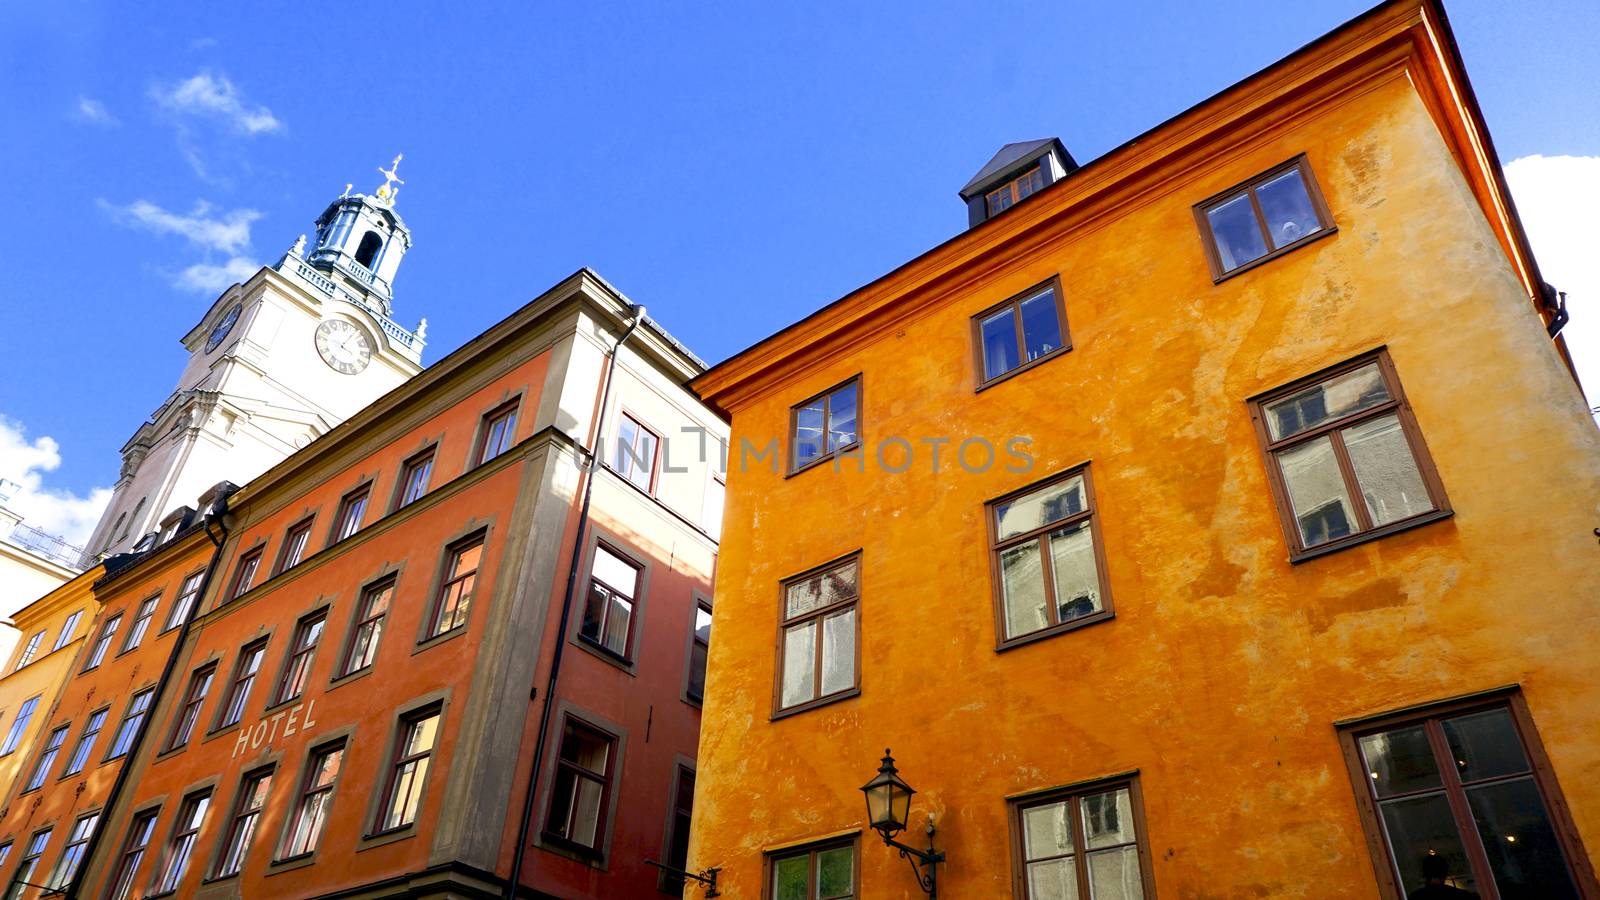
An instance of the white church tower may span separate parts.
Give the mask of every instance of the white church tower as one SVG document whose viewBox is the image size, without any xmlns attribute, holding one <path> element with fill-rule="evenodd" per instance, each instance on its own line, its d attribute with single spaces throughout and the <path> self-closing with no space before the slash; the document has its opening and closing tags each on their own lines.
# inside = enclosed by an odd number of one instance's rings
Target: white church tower
<svg viewBox="0 0 1600 900">
<path fill-rule="evenodd" d="M 85 565 L 106 556 L 154 545 L 179 527 L 200 495 L 222 480 L 244 484 L 420 371 L 426 319 L 413 331 L 392 320 L 392 282 L 412 237 L 395 210 L 398 155 L 373 195 L 351 194 L 348 187 L 316 220 L 316 242 L 307 254 L 303 235 L 280 260 L 226 290 L 182 340 L 191 355 L 174 391 L 124 446 L 121 472 L 111 501 L 87 545 Z"/>
</svg>

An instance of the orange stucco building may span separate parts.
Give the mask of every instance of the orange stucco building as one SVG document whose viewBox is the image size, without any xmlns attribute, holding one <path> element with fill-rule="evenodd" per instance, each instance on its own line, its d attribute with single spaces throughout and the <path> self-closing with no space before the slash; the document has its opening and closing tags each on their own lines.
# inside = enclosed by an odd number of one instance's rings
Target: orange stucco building
<svg viewBox="0 0 1600 900">
<path fill-rule="evenodd" d="M 106 712 L 88 769 L 51 757 L 46 790 L 12 796 L 0 827 L 15 848 L 1 873 L 23 897 L 43 883 L 83 897 L 458 896 L 621 897 L 680 890 L 653 862 L 685 862 L 721 501 L 720 453 L 727 427 L 681 386 L 704 365 L 594 273 L 584 269 L 240 489 L 218 490 L 176 535 L 133 557 L 115 557 L 96 594 L 105 611 L 92 632 L 119 635 L 108 653 L 85 655 L 50 721 Z M 149 623 L 126 649 L 120 643 L 134 618 Z"/>
<path fill-rule="evenodd" d="M 1430 0 L 1391 1 L 1081 168 L 1056 142 L 1010 145 L 964 191 L 972 228 L 697 377 L 691 386 L 732 420 L 728 523 L 720 563 L 690 867 L 718 867 L 723 898 L 923 897 L 908 865 L 871 830 L 861 790 L 887 745 L 915 794 L 903 842 L 922 847 L 933 822 L 940 897 L 1398 898 L 1455 888 L 1486 897 L 1598 897 L 1590 855 L 1600 846 L 1600 692 L 1594 528 L 1600 497 L 1600 439 L 1555 333 L 1565 318 L 1536 271 L 1440 6 Z"/>
</svg>

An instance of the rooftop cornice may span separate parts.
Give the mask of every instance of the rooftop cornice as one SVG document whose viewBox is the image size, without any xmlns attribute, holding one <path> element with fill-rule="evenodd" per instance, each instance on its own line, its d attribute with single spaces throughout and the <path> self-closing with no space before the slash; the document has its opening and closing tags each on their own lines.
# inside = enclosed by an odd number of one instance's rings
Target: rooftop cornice
<svg viewBox="0 0 1600 900">
<path fill-rule="evenodd" d="M 1156 189 L 1269 130 L 1278 129 L 1354 90 L 1401 72 L 1412 73 L 1420 93 L 1446 98 L 1429 106 L 1446 136 L 1472 134 L 1489 152 L 1461 160 L 1481 204 L 1532 286 L 1537 275 L 1512 248 L 1526 243 L 1514 218 L 1499 215 L 1512 207 L 1477 107 L 1445 83 L 1467 84 L 1437 0 L 1390 0 L 1077 169 L 1004 214 L 963 232 L 707 370 L 690 382 L 690 389 L 724 415 L 809 370 L 840 349 L 866 339 L 982 283 L 983 277 L 1047 242 L 1125 210 Z"/>
</svg>

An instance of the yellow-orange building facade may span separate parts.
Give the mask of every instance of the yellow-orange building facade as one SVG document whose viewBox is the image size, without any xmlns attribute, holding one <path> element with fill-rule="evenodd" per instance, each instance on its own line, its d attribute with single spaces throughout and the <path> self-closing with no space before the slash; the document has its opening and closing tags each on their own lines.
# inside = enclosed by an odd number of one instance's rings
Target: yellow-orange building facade
<svg viewBox="0 0 1600 900">
<path fill-rule="evenodd" d="M 697 377 L 693 388 L 732 420 L 732 451 L 698 776 L 690 868 L 716 867 L 723 898 L 923 897 L 906 864 L 869 829 L 861 790 L 887 744 L 916 794 L 905 841 L 919 845 L 934 821 L 940 897 L 1403 898 L 1430 880 L 1489 897 L 1599 897 L 1589 853 L 1600 847 L 1600 592 L 1595 573 L 1600 439 L 1553 330 L 1561 324 L 1524 239 L 1440 7 L 1424 0 L 1386 4 L 1112 152 L 1041 187 L 1027 172 L 972 195 L 988 210 L 970 230 Z M 1229 222 L 1261 224 L 1259 253 Z M 1017 344 L 989 325 L 1014 322 Z"/>
</svg>

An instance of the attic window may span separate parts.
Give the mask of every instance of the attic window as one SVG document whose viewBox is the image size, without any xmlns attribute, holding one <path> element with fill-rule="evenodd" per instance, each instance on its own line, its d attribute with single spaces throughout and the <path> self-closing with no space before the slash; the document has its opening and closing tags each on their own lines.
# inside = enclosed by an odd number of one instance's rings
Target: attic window
<svg viewBox="0 0 1600 900">
<path fill-rule="evenodd" d="M 1012 206 L 1021 200 L 1042 189 L 1045 185 L 1044 176 L 1040 166 L 1036 164 L 1013 179 L 986 194 L 987 215 L 991 217 Z"/>
</svg>

